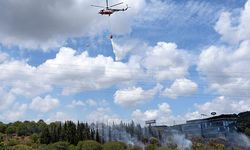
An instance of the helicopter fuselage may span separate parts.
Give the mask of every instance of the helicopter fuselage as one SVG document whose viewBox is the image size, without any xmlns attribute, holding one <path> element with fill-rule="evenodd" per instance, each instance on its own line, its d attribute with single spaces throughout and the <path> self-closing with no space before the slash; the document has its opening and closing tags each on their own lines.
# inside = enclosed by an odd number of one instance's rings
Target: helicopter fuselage
<svg viewBox="0 0 250 150">
<path fill-rule="evenodd" d="M 124 9 L 112 9 L 108 8 L 100 10 L 99 13 L 99 14 L 104 15 L 109 15 L 109 16 L 115 12 L 124 11 L 125 11 L 129 8 L 128 7 Z"/>
<path fill-rule="evenodd" d="M 110 15 L 114 13 L 115 12 L 111 9 L 103 9 L 99 11 L 99 14 L 104 15 Z"/>
</svg>

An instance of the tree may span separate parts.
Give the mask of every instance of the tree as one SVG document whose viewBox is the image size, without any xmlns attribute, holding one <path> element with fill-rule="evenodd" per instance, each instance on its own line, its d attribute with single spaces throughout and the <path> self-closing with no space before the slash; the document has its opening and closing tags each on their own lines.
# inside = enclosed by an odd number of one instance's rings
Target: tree
<svg viewBox="0 0 250 150">
<path fill-rule="evenodd" d="M 0 133 L 0 143 L 4 141 L 4 137 L 3 133 Z"/>
<path fill-rule="evenodd" d="M 245 134 L 250 137 L 250 128 L 246 128 L 245 130 Z"/>
<path fill-rule="evenodd" d="M 13 125 L 11 125 L 7 127 L 6 132 L 7 135 L 14 135 L 12 134 L 16 133 L 16 127 Z"/>
<path fill-rule="evenodd" d="M 25 136 L 29 135 L 29 132 L 27 126 L 23 123 L 22 123 L 18 125 L 16 131 L 18 136 Z"/>
<path fill-rule="evenodd" d="M 5 124 L 1 123 L 0 124 L 0 133 L 5 133 L 7 126 Z"/>
<path fill-rule="evenodd" d="M 109 140 L 109 142 L 112 141 L 112 130 L 110 126 L 108 127 L 108 137 L 110 138 L 108 140 Z M 114 123 L 113 123 L 114 124 Z M 113 126 L 114 126 L 114 125 Z"/>
<path fill-rule="evenodd" d="M 39 120 L 37 123 L 38 132 L 41 133 L 47 126 L 47 125 L 43 120 Z"/>
<path fill-rule="evenodd" d="M 76 137 L 77 136 L 76 131 L 76 125 L 71 121 L 67 121 L 66 123 L 65 121 L 64 128 L 65 132 L 65 136 L 66 140 L 65 141 L 69 142 L 71 144 L 77 144 Z"/>
<path fill-rule="evenodd" d="M 95 140 L 100 143 L 101 142 L 99 132 L 97 128 Z"/>
<path fill-rule="evenodd" d="M 51 137 L 51 143 L 54 143 L 59 141 L 60 139 L 60 123 L 56 122 L 52 123 L 49 125 L 49 130 Z"/>
<path fill-rule="evenodd" d="M 48 127 L 47 127 L 44 129 L 43 130 L 41 134 L 40 140 L 41 144 L 50 144 L 51 140 L 51 138 Z"/>
<path fill-rule="evenodd" d="M 39 142 L 39 135 L 36 133 L 35 133 L 31 135 L 31 138 L 32 142 L 38 144 Z"/>
</svg>

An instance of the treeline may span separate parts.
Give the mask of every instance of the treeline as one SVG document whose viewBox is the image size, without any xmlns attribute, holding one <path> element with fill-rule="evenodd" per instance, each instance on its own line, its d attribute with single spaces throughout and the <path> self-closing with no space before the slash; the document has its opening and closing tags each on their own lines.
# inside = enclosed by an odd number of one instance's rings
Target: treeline
<svg viewBox="0 0 250 150">
<path fill-rule="evenodd" d="M 22 122 L 18 121 L 13 123 L 3 124 L 5 123 L 0 122 L 0 150 L 1 150 L 1 147 L 12 147 L 16 145 L 22 144 L 30 146 L 34 149 L 36 147 L 49 147 L 51 150 L 51 146 L 55 147 L 64 145 L 66 147 L 70 146 L 73 147 L 81 147 L 81 143 L 84 141 L 94 141 L 99 144 L 104 145 L 112 141 L 122 141 L 125 143 L 135 145 L 146 145 L 150 144 L 155 143 L 154 145 L 160 146 L 169 143 L 171 133 L 165 130 L 164 132 L 161 128 L 147 127 L 143 127 L 139 124 L 135 124 L 133 121 L 129 123 L 125 123 L 113 124 L 95 123 L 90 124 L 81 122 L 74 122 L 70 121 L 62 122 L 54 122 L 47 124 L 42 120 L 36 121 L 26 121 Z M 250 112 L 244 112 L 232 117 L 237 116 L 237 121 L 236 126 L 239 131 L 244 133 L 250 137 Z M 27 144 L 27 141 L 31 142 L 33 144 Z M 203 144 L 206 143 L 197 141 Z"/>
<path fill-rule="evenodd" d="M 250 137 L 250 111 L 246 111 L 248 112 L 243 112 L 238 114 L 237 124 L 236 125 L 238 130 L 243 133 Z"/>
<path fill-rule="evenodd" d="M 126 123 L 120 122 L 120 124 L 114 124 L 114 123 L 110 125 L 101 123 L 99 124 L 95 124 L 95 129 L 98 129 L 102 142 L 103 143 L 111 141 L 124 141 L 128 143 L 143 143 L 145 144 L 149 142 L 149 138 L 154 137 L 162 141 L 162 137 L 164 136 L 165 132 L 164 130 L 164 132 L 156 128 L 147 126 L 143 127 L 139 124 L 135 124 L 132 120 L 130 123 Z"/>
<path fill-rule="evenodd" d="M 79 122 L 75 123 L 71 121 L 61 122 L 53 122 L 49 124 L 45 123 L 42 119 L 36 122 L 34 121 L 26 121 L 22 122 L 18 121 L 13 123 L 5 124 L 0 122 L 0 142 L 8 143 L 9 140 L 17 137 L 23 137 L 21 138 L 29 137 L 33 143 L 49 145 L 55 143 L 62 141 L 72 145 L 77 145 L 81 141 L 86 141 L 90 140 L 95 141 L 102 144 L 113 141 L 121 141 L 135 145 L 146 144 L 150 143 L 150 138 L 154 137 L 154 138 L 159 140 L 159 144 L 164 136 L 164 132 L 159 132 L 161 131 L 151 127 L 143 127 L 139 124 L 135 124 L 133 121 L 129 123 L 125 123 L 121 122 L 118 124 L 113 123 L 111 124 L 98 123 L 94 124 L 94 123 L 91 124 Z"/>
<path fill-rule="evenodd" d="M 35 139 L 37 136 L 37 141 L 38 139 L 41 144 L 48 144 L 55 143 L 59 141 L 63 141 L 76 145 L 79 141 L 88 140 L 97 140 L 95 141 L 99 142 L 103 141 L 100 138 L 98 130 L 93 129 L 89 127 L 88 123 L 75 123 L 71 121 L 67 121 L 63 123 L 61 122 L 53 122 L 49 124 L 47 124 L 42 120 L 41 120 L 37 122 L 32 121 L 32 122 L 28 121 L 11 123 L 9 124 L 0 123 L 0 132 L 1 134 L 5 134 L 9 137 L 18 136 L 20 137 L 31 136 Z"/>
<path fill-rule="evenodd" d="M 153 128 L 149 127 L 143 127 L 139 124 L 135 124 L 133 121 L 130 123 L 108 124 L 101 123 L 91 124 L 79 122 L 75 123 L 71 121 L 61 122 L 53 122 L 49 124 L 45 123 L 42 119 L 36 122 L 34 121 L 26 121 L 22 122 L 18 121 L 13 123 L 5 124 L 0 122 L 0 150 L 5 149 L 24 149 L 37 149 L 41 150 L 50 149 L 61 149 L 59 150 L 68 149 L 74 149 L 81 150 L 79 149 L 89 150 L 85 147 L 97 147 L 97 150 L 108 149 L 117 149 L 118 146 L 125 150 L 143 150 L 138 146 L 130 146 L 133 145 L 146 145 L 152 143 L 158 143 L 155 145 L 160 145 L 161 134 Z M 114 142 L 112 141 L 122 141 L 125 143 Z"/>
</svg>

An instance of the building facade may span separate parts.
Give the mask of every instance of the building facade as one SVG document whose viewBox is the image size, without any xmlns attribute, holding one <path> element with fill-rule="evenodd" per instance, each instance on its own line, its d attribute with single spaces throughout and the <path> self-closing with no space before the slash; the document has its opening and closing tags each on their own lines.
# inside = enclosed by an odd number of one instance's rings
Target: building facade
<svg viewBox="0 0 250 150">
<path fill-rule="evenodd" d="M 186 124 L 179 125 L 183 133 L 188 137 L 194 137 L 213 138 L 225 138 L 231 133 L 232 133 L 237 130 L 236 125 L 237 117 L 234 115 L 220 115 L 222 116 L 218 116 L 204 119 L 191 120 L 186 122 Z"/>
</svg>

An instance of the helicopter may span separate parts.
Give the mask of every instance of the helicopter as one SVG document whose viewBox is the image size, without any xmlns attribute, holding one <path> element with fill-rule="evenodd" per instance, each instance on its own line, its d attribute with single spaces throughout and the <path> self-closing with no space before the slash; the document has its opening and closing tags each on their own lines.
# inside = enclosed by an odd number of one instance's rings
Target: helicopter
<svg viewBox="0 0 250 150">
<path fill-rule="evenodd" d="M 129 10 L 128 9 L 128 4 L 126 8 L 120 9 L 115 9 L 111 8 L 122 4 L 124 3 L 122 2 L 109 6 L 109 4 L 108 0 L 106 0 L 106 7 L 104 6 L 91 5 L 92 7 L 105 8 L 101 10 L 100 9 L 99 14 L 104 15 L 109 15 L 109 16 L 116 12 L 123 11 Z"/>
</svg>

